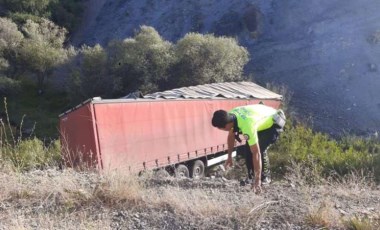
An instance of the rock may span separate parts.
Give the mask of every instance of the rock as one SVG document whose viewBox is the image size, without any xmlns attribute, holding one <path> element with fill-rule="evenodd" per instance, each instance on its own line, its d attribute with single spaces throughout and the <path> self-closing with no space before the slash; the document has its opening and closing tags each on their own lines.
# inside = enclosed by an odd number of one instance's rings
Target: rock
<svg viewBox="0 0 380 230">
<path fill-rule="evenodd" d="M 378 68 L 376 64 L 370 63 L 372 64 L 368 64 L 369 71 L 372 72 L 377 72 Z"/>
<path fill-rule="evenodd" d="M 342 209 L 338 209 L 340 213 L 340 214 L 345 216 L 349 214 L 348 213 Z"/>
</svg>

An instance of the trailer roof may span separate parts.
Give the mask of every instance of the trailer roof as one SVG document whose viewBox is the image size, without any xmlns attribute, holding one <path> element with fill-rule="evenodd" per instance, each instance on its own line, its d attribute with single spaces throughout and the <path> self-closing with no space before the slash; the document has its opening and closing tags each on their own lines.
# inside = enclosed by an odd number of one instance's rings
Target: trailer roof
<svg viewBox="0 0 380 230">
<path fill-rule="evenodd" d="M 144 99 L 177 99 L 181 98 L 190 99 L 202 99 L 223 98 L 234 99 L 232 98 L 241 99 L 249 98 L 266 99 L 276 99 L 281 100 L 282 96 L 271 91 L 252 82 L 226 82 L 224 83 L 215 83 L 195 86 L 185 87 L 159 92 L 154 93 L 143 96 Z"/>
<path fill-rule="evenodd" d="M 185 87 L 145 95 L 145 96 L 138 92 L 132 93 L 122 98 L 116 99 L 103 99 L 99 97 L 91 98 L 81 103 L 75 107 L 59 115 L 59 117 L 79 108 L 88 102 L 95 103 L 113 103 L 143 101 L 170 100 L 170 99 L 174 100 L 199 99 L 250 99 L 254 98 L 259 99 L 282 100 L 282 96 L 271 91 L 252 82 L 227 82 L 223 83 L 216 83 Z"/>
</svg>

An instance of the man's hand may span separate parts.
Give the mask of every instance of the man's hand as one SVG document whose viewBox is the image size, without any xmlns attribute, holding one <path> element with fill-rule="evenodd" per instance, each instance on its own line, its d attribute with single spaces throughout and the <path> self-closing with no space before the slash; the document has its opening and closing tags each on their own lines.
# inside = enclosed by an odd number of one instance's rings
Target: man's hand
<svg viewBox="0 0 380 230">
<path fill-rule="evenodd" d="M 252 184 L 252 189 L 255 193 L 256 194 L 258 195 L 259 194 L 262 192 L 261 183 L 261 181 L 259 181 Z"/>
<path fill-rule="evenodd" d="M 228 167 L 232 167 L 233 165 L 232 157 L 230 156 L 229 155 L 225 163 L 225 167 L 227 170 Z"/>
</svg>

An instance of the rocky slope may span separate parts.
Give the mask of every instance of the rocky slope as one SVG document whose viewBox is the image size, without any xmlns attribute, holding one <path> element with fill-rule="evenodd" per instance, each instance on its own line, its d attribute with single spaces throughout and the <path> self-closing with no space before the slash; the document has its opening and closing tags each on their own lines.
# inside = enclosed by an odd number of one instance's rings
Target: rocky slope
<svg viewBox="0 0 380 230">
<path fill-rule="evenodd" d="M 345 1 L 333 0 L 288 1 L 270 0 L 243 0 L 239 1 L 219 0 L 138 0 L 89 0 L 84 23 L 72 39 L 74 45 L 99 43 L 104 45 L 112 39 L 121 39 L 131 36 L 140 25 L 151 25 L 166 39 L 174 42 L 190 31 L 235 37 L 250 51 L 251 61 L 246 68 L 246 75 L 254 75 L 254 80 L 262 84 L 270 82 L 286 85 L 293 93 L 291 104 L 296 110 L 299 116 L 307 119 L 311 117 L 315 128 L 333 134 L 340 134 L 351 131 L 360 134 L 376 133 L 380 128 L 380 76 L 378 70 L 380 59 L 380 16 L 380 2 L 375 0 L 349 0 Z"/>
</svg>

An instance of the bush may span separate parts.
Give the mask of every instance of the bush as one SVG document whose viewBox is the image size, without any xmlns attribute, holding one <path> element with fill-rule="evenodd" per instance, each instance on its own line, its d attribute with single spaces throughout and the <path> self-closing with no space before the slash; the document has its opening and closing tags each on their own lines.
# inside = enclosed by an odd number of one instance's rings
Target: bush
<svg viewBox="0 0 380 230">
<path fill-rule="evenodd" d="M 205 35 L 189 33 L 175 45 L 163 39 L 154 28 L 147 26 L 142 26 L 133 38 L 128 38 L 122 41 L 116 40 L 109 43 L 106 49 L 98 45 L 94 47 L 84 47 L 78 56 L 79 66 L 73 61 L 71 78 L 69 84 L 68 93 L 72 98 L 76 98 L 79 92 L 84 99 L 95 96 L 106 96 L 119 97 L 135 91 L 140 91 L 144 94 L 173 88 L 208 83 L 241 80 L 243 68 L 248 60 L 248 50 L 238 45 L 235 39 L 210 35 Z"/>
<path fill-rule="evenodd" d="M 11 12 L 29 13 L 30 14 L 38 16 L 48 16 L 48 14 L 47 9 L 49 5 L 51 0 L 0 0 L 0 2 L 5 8 L 7 10 Z"/>
<path fill-rule="evenodd" d="M 15 13 L 9 13 L 8 17 L 14 22 L 19 25 L 21 25 L 25 24 L 28 20 L 38 23 L 40 23 L 43 19 L 42 17 L 27 13 L 13 12 Z"/>
<path fill-rule="evenodd" d="M 239 46 L 236 40 L 232 38 L 222 37 L 215 37 L 212 35 L 205 35 L 193 33 L 190 33 L 176 43 L 175 50 L 176 60 L 177 64 L 171 74 L 171 78 L 168 82 L 174 82 L 174 87 L 179 87 L 218 82 L 231 81 L 237 81 L 242 79 L 243 68 L 249 59 L 249 52 L 243 47 Z"/>
<path fill-rule="evenodd" d="M 380 153 L 378 153 L 374 155 L 373 166 L 374 164 L 374 171 L 375 177 L 378 182 L 380 182 Z"/>
<path fill-rule="evenodd" d="M 285 131 L 282 135 L 280 139 L 273 148 L 273 154 L 270 155 L 272 159 L 271 164 L 274 172 L 280 175 L 284 175 L 290 166 L 292 161 L 308 168 L 312 168 L 318 173 L 323 176 L 329 176 L 333 174 L 345 175 L 353 171 L 363 171 L 369 173 L 374 169 L 378 171 L 375 161 L 378 160 L 379 148 L 380 144 L 378 141 L 368 140 L 362 138 L 356 137 L 345 138 L 338 141 L 330 138 L 325 134 L 314 132 L 311 129 L 299 124 L 295 125 L 288 124 Z"/>
<path fill-rule="evenodd" d="M 20 91 L 21 90 L 21 86 L 19 81 L 14 80 L 7 77 L 1 77 L 0 75 L 0 96 L 4 97 L 5 96 L 9 96 L 14 94 Z"/>
<path fill-rule="evenodd" d="M 112 95 L 113 79 L 108 75 L 107 58 L 107 53 L 99 44 L 93 47 L 83 46 L 79 52 L 78 56 L 76 58 L 79 62 L 80 67 L 73 67 L 67 87 L 71 101 L 77 103 L 91 97 L 97 96 L 106 97 Z"/>
<path fill-rule="evenodd" d="M 67 60 L 67 50 L 65 50 L 63 44 L 65 40 L 66 33 L 65 29 L 57 26 L 50 21 L 43 19 L 41 23 L 36 23 L 30 20 L 22 27 L 23 32 L 25 33 L 27 38 L 24 39 L 20 47 L 18 62 L 28 71 L 35 74 L 37 76 L 38 86 L 42 90 L 46 78 L 52 76 L 54 68 L 63 63 Z"/>
<path fill-rule="evenodd" d="M 153 27 L 142 26 L 133 38 L 126 39 L 121 42 L 114 42 L 110 44 L 109 49 L 111 60 L 112 71 L 116 81 L 121 83 L 123 87 L 124 93 L 139 90 L 144 93 L 148 93 L 157 91 L 161 82 L 167 79 L 169 72 L 168 72 L 174 60 L 172 44 L 169 42 L 164 40 Z"/>
<path fill-rule="evenodd" d="M 4 100 L 5 108 L 5 116 L 0 121 L 0 163 L 9 163 L 15 170 L 19 171 L 28 170 L 34 168 L 39 168 L 55 166 L 59 165 L 61 163 L 60 142 L 56 141 L 51 142 L 49 146 L 46 147 L 43 141 L 35 137 L 30 137 L 26 139 L 23 139 L 22 134 L 23 118 L 19 126 L 12 125 L 9 119 L 6 100 Z"/>
<path fill-rule="evenodd" d="M 36 138 L 29 139 L 16 141 L 15 146 L 9 142 L 4 143 L 1 147 L 1 159 L 6 162 L 9 162 L 17 171 L 21 171 L 36 168 L 43 168 L 47 167 L 56 166 L 60 163 L 61 158 L 59 148 L 58 142 L 53 142 L 50 147 L 45 147 L 43 142 Z"/>
<path fill-rule="evenodd" d="M 14 61 L 17 55 L 17 50 L 24 37 L 23 37 L 22 33 L 18 30 L 17 25 L 11 20 L 4 18 L 0 18 L 0 72 L 6 73 L 10 68 Z"/>
<path fill-rule="evenodd" d="M 31 20 L 38 23 L 41 22 L 42 18 L 47 18 L 53 21 L 59 25 L 66 28 L 71 32 L 80 24 L 82 18 L 83 12 L 83 2 L 79 0 L 0 0 L 0 4 L 4 7 L 3 9 L 11 19 L 20 25 L 23 24 L 28 20 Z"/>
</svg>

